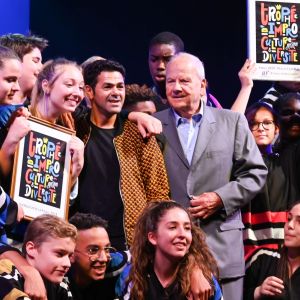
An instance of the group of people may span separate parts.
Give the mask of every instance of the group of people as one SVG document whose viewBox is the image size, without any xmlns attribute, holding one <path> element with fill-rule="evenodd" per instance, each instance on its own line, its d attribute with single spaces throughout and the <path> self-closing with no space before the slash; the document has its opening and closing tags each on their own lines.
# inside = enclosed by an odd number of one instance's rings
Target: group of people
<svg viewBox="0 0 300 300">
<path fill-rule="evenodd" d="M 184 43 L 176 34 L 163 32 L 155 36 L 149 43 L 149 66 L 154 88 L 135 84 L 125 85 L 126 69 L 118 62 L 97 56 L 90 58 L 81 65 L 64 58 L 57 58 L 42 64 L 42 51 L 49 43 L 41 37 L 11 34 L 0 37 L 0 186 L 0 229 L 2 245 L 0 249 L 0 297 L 10 299 L 134 299 L 263 299 L 270 296 L 294 299 L 300 296 L 296 282 L 300 258 L 299 213 L 300 187 L 299 183 L 300 95 L 294 90 L 282 94 L 272 105 L 264 99 L 247 108 L 253 82 L 251 76 L 256 66 L 248 59 L 239 72 L 241 89 L 230 110 L 224 109 L 208 89 L 203 62 L 195 56 L 184 51 Z M 21 207 L 9 197 L 13 159 L 18 143 L 30 130 L 29 115 L 77 131 L 69 143 L 71 165 L 69 221 L 50 215 L 41 215 L 30 222 L 23 219 L 24 213 Z M 12 247 L 12 239 L 20 242 L 22 249 Z M 297 88 L 297 83 L 286 86 Z"/>
</svg>

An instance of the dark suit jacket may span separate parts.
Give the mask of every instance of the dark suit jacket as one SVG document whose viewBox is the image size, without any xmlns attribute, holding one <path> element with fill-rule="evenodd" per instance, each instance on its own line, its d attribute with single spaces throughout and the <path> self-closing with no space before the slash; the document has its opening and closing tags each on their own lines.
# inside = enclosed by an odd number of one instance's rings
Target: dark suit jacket
<svg viewBox="0 0 300 300">
<path fill-rule="evenodd" d="M 201 228 L 206 232 L 208 244 L 218 262 L 221 278 L 231 278 L 244 275 L 244 257 L 242 231 L 243 225 L 241 219 L 240 208 L 251 200 L 264 185 L 267 173 L 267 169 L 253 137 L 249 129 L 246 119 L 242 114 L 223 109 L 217 109 L 204 106 L 204 113 L 201 122 L 193 156 L 191 166 L 187 161 L 180 143 L 172 110 L 168 109 L 154 114 L 163 124 L 164 150 L 164 155 L 171 191 L 171 198 L 189 208 L 189 195 L 199 195 L 205 192 L 215 192 L 221 197 L 224 207 L 208 219 L 201 222 Z"/>
</svg>

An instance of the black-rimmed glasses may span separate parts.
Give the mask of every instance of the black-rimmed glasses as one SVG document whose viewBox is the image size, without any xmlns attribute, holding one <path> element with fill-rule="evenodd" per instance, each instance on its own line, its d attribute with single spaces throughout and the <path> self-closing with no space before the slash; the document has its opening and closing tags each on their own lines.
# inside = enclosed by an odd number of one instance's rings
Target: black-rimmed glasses
<svg viewBox="0 0 300 300">
<path fill-rule="evenodd" d="M 249 122 L 249 126 L 251 131 L 255 131 L 258 130 L 260 125 L 262 125 L 263 129 L 268 130 L 274 125 L 274 121 L 272 120 L 265 120 L 261 122 Z"/>
</svg>

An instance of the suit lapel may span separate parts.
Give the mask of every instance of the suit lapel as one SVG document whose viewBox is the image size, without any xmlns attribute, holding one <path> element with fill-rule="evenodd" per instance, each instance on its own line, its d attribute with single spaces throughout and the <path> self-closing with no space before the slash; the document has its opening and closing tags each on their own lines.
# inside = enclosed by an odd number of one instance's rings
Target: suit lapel
<svg viewBox="0 0 300 300">
<path fill-rule="evenodd" d="M 200 126 L 194 151 L 192 161 L 192 165 L 196 164 L 197 162 L 201 157 L 206 148 L 208 143 L 211 139 L 212 138 L 216 128 L 216 121 L 210 108 L 206 106 L 204 106 L 204 113 Z"/>
<path fill-rule="evenodd" d="M 173 113 L 171 109 L 168 109 L 168 113 L 164 119 L 162 120 L 163 132 L 168 141 L 169 147 L 171 147 L 176 153 L 186 166 L 188 168 L 189 168 L 189 164 L 186 158 L 180 142 L 174 120 Z"/>
</svg>

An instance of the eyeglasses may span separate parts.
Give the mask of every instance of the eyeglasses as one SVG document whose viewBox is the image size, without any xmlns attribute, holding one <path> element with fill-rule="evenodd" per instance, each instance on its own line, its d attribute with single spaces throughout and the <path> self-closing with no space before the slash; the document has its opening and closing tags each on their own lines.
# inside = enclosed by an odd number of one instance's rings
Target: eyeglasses
<svg viewBox="0 0 300 300">
<path fill-rule="evenodd" d="M 251 131 L 255 131 L 259 129 L 260 124 L 262 125 L 263 129 L 268 130 L 274 125 L 274 121 L 272 120 L 265 120 L 261 122 L 249 122 L 249 126 Z"/>
<path fill-rule="evenodd" d="M 100 258 L 103 251 L 108 259 L 109 261 L 111 258 L 111 254 L 117 252 L 117 250 L 113 247 L 109 246 L 102 248 L 101 248 L 97 246 L 92 246 L 87 249 L 87 252 L 85 252 L 75 249 L 75 251 L 88 256 L 90 261 L 93 262 L 94 262 L 99 259 L 99 256 Z"/>
</svg>

